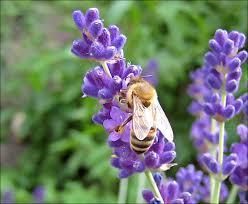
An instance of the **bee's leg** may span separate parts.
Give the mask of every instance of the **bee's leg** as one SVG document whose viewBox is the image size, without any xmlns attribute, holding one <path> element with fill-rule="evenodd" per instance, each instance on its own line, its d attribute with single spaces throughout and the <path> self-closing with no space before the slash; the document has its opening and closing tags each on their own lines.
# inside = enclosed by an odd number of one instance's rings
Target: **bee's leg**
<svg viewBox="0 0 248 204">
<path fill-rule="evenodd" d="M 132 119 L 132 115 L 128 117 L 122 124 L 117 126 L 115 129 L 116 132 L 122 132 L 126 124 L 127 125 Z"/>
</svg>

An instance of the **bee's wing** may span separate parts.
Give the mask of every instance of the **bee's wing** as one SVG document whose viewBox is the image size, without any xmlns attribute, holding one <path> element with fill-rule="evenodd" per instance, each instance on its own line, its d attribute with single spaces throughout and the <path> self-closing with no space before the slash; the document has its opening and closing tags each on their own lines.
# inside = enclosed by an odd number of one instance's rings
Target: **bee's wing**
<svg viewBox="0 0 248 204">
<path fill-rule="evenodd" d="M 157 127 L 161 132 L 167 140 L 172 141 L 173 141 L 173 132 L 170 124 L 158 100 L 157 99 L 154 105 L 155 107 L 155 122 Z"/>
<path fill-rule="evenodd" d="M 153 110 L 151 106 L 147 107 L 149 108 L 144 107 L 141 101 L 137 96 L 133 96 L 133 119 L 132 124 L 133 122 L 133 128 L 135 135 L 139 140 L 143 140 L 148 134 L 153 124 L 153 118 L 154 120 L 153 114 Z"/>
</svg>

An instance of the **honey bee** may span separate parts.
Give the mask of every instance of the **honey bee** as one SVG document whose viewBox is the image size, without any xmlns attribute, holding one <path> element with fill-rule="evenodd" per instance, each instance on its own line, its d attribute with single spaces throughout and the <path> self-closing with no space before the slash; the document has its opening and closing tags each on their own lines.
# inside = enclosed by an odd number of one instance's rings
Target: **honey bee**
<svg viewBox="0 0 248 204">
<path fill-rule="evenodd" d="M 164 112 L 159 103 L 157 93 L 154 87 L 144 79 L 140 77 L 132 77 L 127 87 L 127 89 L 121 92 L 117 99 L 120 103 L 120 107 L 126 109 L 130 109 L 132 113 L 132 116 L 128 118 L 125 122 L 116 128 L 117 131 L 122 129 L 128 122 L 132 120 L 132 127 L 130 135 L 130 145 L 133 151 L 139 154 L 145 153 L 150 147 L 152 145 L 158 129 L 159 129 L 166 139 L 173 142 L 173 132 L 169 122 Z M 128 107 L 123 107 L 126 105 Z"/>
</svg>

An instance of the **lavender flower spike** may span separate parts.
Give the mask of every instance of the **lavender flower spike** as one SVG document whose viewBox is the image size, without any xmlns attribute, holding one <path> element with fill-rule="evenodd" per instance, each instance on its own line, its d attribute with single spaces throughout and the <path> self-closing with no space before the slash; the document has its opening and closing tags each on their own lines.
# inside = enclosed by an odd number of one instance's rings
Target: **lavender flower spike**
<svg viewBox="0 0 248 204">
<path fill-rule="evenodd" d="M 71 52 L 77 56 L 83 58 L 100 61 L 112 61 L 118 59 L 123 58 L 123 54 L 122 50 L 126 42 L 126 37 L 119 32 L 119 28 L 115 26 L 117 31 L 113 36 L 113 29 L 109 28 L 105 28 L 102 20 L 100 20 L 100 16 L 99 12 L 97 8 L 91 8 L 87 10 L 85 15 L 79 10 L 74 11 L 72 15 L 74 21 L 76 25 L 82 34 L 82 38 L 74 41 L 72 45 Z"/>
</svg>

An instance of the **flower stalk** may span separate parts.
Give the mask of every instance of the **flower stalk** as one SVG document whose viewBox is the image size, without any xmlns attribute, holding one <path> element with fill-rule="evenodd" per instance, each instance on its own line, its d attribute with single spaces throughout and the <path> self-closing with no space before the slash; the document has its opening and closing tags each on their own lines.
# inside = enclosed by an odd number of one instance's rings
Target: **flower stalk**
<svg viewBox="0 0 248 204">
<path fill-rule="evenodd" d="M 112 76 L 110 72 L 107 64 L 106 61 L 100 61 L 100 63 L 102 66 L 106 74 L 111 78 L 112 78 Z"/>
<path fill-rule="evenodd" d="M 238 186 L 234 185 L 233 185 L 228 198 L 227 203 L 227 204 L 231 204 L 235 203 L 235 200 L 239 189 Z"/>
<path fill-rule="evenodd" d="M 219 145 L 218 158 L 218 162 L 221 167 L 223 163 L 224 145 L 224 139 L 225 125 L 225 121 L 221 122 L 220 121 L 219 140 Z M 219 203 L 220 192 L 221 186 L 221 180 L 219 179 L 216 179 L 214 183 L 215 183 L 214 188 L 213 194 L 213 198 L 212 203 Z M 221 104 L 224 108 L 226 105 L 226 92 L 224 88 L 222 90 Z M 222 175 L 219 175 L 220 179 L 222 177 Z"/>
<path fill-rule="evenodd" d="M 161 195 L 157 185 L 155 181 L 154 180 L 154 179 L 150 170 L 146 170 L 145 172 L 146 176 L 150 183 L 153 189 L 156 196 L 161 202 L 161 203 L 165 203 L 163 201 L 163 199 Z"/>
<path fill-rule="evenodd" d="M 122 179 L 120 180 L 119 189 L 118 200 L 118 204 L 126 203 L 127 196 L 128 184 L 128 178 L 124 179 Z"/>
</svg>

